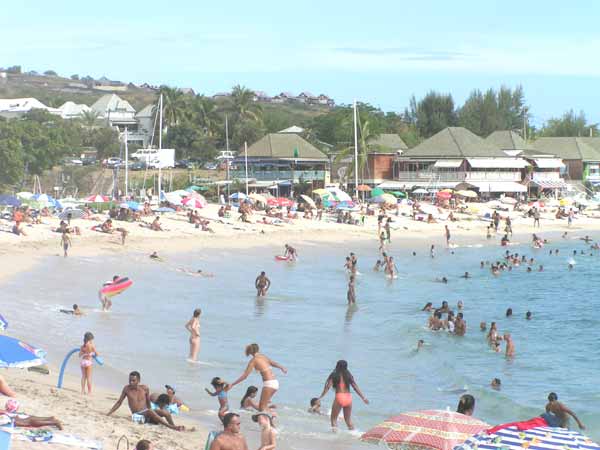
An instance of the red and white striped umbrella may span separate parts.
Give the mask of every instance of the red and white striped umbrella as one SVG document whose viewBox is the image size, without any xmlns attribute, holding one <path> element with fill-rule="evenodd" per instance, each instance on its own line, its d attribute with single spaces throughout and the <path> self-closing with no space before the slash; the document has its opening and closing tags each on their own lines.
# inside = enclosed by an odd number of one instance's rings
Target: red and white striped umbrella
<svg viewBox="0 0 600 450">
<path fill-rule="evenodd" d="M 206 199 L 205 201 L 201 195 L 200 197 L 194 196 L 189 196 L 191 197 L 187 197 L 182 200 L 182 204 L 189 208 L 196 209 L 204 208 L 207 204 Z"/>
<path fill-rule="evenodd" d="M 436 410 L 425 410 L 404 413 L 389 419 L 362 435 L 361 440 L 378 444 L 383 441 L 389 449 L 400 450 L 416 449 L 423 450 L 451 450 L 456 446 L 463 443 L 472 436 L 490 427 L 486 423 L 466 415 L 450 411 Z"/>
<path fill-rule="evenodd" d="M 95 203 L 99 203 L 108 202 L 109 200 L 108 196 L 104 196 L 97 194 L 96 195 L 92 195 L 86 198 L 85 200 L 86 202 Z"/>
</svg>

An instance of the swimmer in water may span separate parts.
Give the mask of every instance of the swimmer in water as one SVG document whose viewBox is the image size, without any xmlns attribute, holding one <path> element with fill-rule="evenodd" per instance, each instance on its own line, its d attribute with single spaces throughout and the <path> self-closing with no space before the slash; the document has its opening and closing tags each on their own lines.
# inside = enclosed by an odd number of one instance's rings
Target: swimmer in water
<svg viewBox="0 0 600 450">
<path fill-rule="evenodd" d="M 432 311 L 433 308 L 432 303 L 433 302 L 428 302 L 422 309 L 421 311 L 428 311 L 426 312 Z"/>
<path fill-rule="evenodd" d="M 149 255 L 149 258 L 154 260 L 158 260 L 158 261 L 162 260 L 159 256 L 155 250 L 153 253 Z"/>
<path fill-rule="evenodd" d="M 436 309 L 436 312 L 444 313 L 448 313 L 450 310 L 447 301 L 443 301 L 441 307 Z"/>
<path fill-rule="evenodd" d="M 310 406 L 308 410 L 309 413 L 319 415 L 324 415 L 326 414 L 321 411 L 321 402 L 319 398 L 315 397 L 310 399 Z"/>
<path fill-rule="evenodd" d="M 486 322 L 480 322 L 480 331 L 486 331 L 487 327 Z"/>
<path fill-rule="evenodd" d="M 271 282 L 264 271 L 262 271 L 255 281 L 255 287 L 257 290 L 257 297 L 265 297 L 268 291 L 271 286 Z"/>
<path fill-rule="evenodd" d="M 431 245 L 430 252 L 430 257 L 433 258 L 435 257 L 435 246 L 433 245 Z"/>
<path fill-rule="evenodd" d="M 385 267 L 385 271 L 386 275 L 390 278 L 394 278 L 397 272 L 397 268 L 394 261 L 393 257 L 389 256 L 391 257 L 388 257 L 387 263 Z"/>
<path fill-rule="evenodd" d="M 434 281 L 439 282 L 445 284 L 449 283 L 448 282 L 447 278 L 445 277 L 441 277 L 443 278 L 436 278 L 436 280 Z"/>
<path fill-rule="evenodd" d="M 185 324 L 185 328 L 190 334 L 189 343 L 190 347 L 188 359 L 192 361 L 197 361 L 197 357 L 200 350 L 200 323 L 199 318 L 201 314 L 201 310 L 202 309 L 198 308 L 193 311 L 193 317 Z"/>
<path fill-rule="evenodd" d="M 573 270 L 574 266 L 572 263 L 569 263 L 568 266 L 568 270 L 571 271 Z"/>
<path fill-rule="evenodd" d="M 464 275 L 461 276 L 461 278 L 464 278 L 467 279 L 472 277 L 470 275 L 469 272 L 465 272 Z"/>
<path fill-rule="evenodd" d="M 532 318 L 532 313 L 529 311 L 527 311 L 526 314 L 526 320 L 531 320 Z"/>
<path fill-rule="evenodd" d="M 425 344 L 424 340 L 420 339 L 419 341 L 418 339 L 416 351 L 418 352 L 419 350 L 423 348 Z"/>
<path fill-rule="evenodd" d="M 558 401 L 557 393 L 552 392 L 548 396 L 548 402 L 545 408 L 546 413 L 541 415 L 547 421 L 549 426 L 556 427 L 568 428 L 569 424 L 569 415 L 573 417 L 580 429 L 584 430 L 586 428 L 574 412 Z"/>
<path fill-rule="evenodd" d="M 205 271 L 198 269 L 200 270 L 194 271 L 189 269 L 183 268 L 177 268 L 176 270 L 180 272 L 182 272 L 191 276 L 198 277 L 203 277 L 210 278 L 214 277 L 214 274 L 209 272 L 205 272 Z"/>
<path fill-rule="evenodd" d="M 457 303 L 457 308 L 460 312 L 463 309 L 464 305 L 463 301 L 461 300 L 460 299 Z"/>
<path fill-rule="evenodd" d="M 491 388 L 498 391 L 501 389 L 501 380 L 498 378 L 494 378 L 491 382 Z"/>
<path fill-rule="evenodd" d="M 382 266 L 382 264 L 381 260 L 377 260 L 375 265 L 373 269 L 373 271 L 379 272 Z"/>
<path fill-rule="evenodd" d="M 512 308 L 508 308 L 506 311 L 506 317 L 510 317 L 513 315 L 513 311 Z"/>
</svg>

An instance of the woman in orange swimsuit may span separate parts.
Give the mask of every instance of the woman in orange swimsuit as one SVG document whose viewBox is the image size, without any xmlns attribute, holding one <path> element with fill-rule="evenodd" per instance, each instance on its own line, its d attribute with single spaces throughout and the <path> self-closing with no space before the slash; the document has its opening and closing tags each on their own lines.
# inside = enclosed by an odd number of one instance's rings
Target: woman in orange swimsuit
<svg viewBox="0 0 600 450">
<path fill-rule="evenodd" d="M 90 396 L 92 392 L 92 368 L 93 362 L 92 358 L 99 355 L 94 344 L 94 335 L 90 332 L 86 332 L 84 335 L 84 343 L 80 348 L 79 354 L 80 360 L 80 365 L 82 374 L 81 383 L 81 391 L 84 396 L 86 394 L 85 389 L 87 384 L 87 392 Z"/>
<path fill-rule="evenodd" d="M 331 417 L 331 427 L 337 429 L 337 420 L 340 412 L 343 408 L 344 419 L 349 430 L 353 430 L 354 428 L 351 418 L 352 408 L 352 395 L 349 387 L 353 388 L 366 405 L 369 403 L 368 399 L 364 396 L 354 379 L 348 368 L 348 363 L 344 360 L 339 360 L 336 365 L 335 369 L 328 377 L 319 400 L 323 398 L 332 386 L 336 392 L 334 402 L 332 406 Z"/>
</svg>

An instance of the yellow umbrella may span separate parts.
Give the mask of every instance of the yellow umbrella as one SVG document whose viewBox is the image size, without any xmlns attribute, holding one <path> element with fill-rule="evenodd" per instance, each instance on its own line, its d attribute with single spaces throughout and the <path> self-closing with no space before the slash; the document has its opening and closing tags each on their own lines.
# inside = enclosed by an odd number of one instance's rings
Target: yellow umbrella
<svg viewBox="0 0 600 450">
<path fill-rule="evenodd" d="M 468 198 L 475 198 L 477 197 L 477 193 L 473 191 L 469 190 L 460 190 L 456 192 L 456 196 L 457 195 Z"/>
<path fill-rule="evenodd" d="M 260 203 L 267 204 L 267 199 L 262 195 L 256 193 L 252 193 L 248 195 L 248 197 Z"/>
<path fill-rule="evenodd" d="M 332 195 L 330 194 L 332 193 L 325 189 L 317 189 L 312 191 L 314 195 L 315 194 L 318 195 L 321 197 L 325 196 L 326 195 Z"/>
<path fill-rule="evenodd" d="M 309 196 L 301 194 L 303 195 L 300 196 L 310 207 L 315 208 L 316 208 L 316 204 L 315 203 Z"/>
<path fill-rule="evenodd" d="M 570 199 L 564 198 L 560 200 L 560 206 L 567 206 L 572 204 L 572 200 Z"/>
<path fill-rule="evenodd" d="M 379 197 L 384 200 L 385 203 L 392 204 L 397 204 L 397 198 L 390 194 L 383 194 Z"/>
<path fill-rule="evenodd" d="M 452 193 L 453 191 L 453 190 L 449 188 L 447 188 L 442 190 L 439 192 L 443 192 Z"/>
</svg>

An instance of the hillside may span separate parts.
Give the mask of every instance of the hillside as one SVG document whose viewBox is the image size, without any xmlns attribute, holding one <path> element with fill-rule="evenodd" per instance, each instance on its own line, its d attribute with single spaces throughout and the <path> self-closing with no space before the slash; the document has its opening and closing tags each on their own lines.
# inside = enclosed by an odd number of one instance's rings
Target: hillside
<svg viewBox="0 0 600 450">
<path fill-rule="evenodd" d="M 51 107 L 58 107 L 67 101 L 91 105 L 102 96 L 109 93 L 114 93 L 128 102 L 138 111 L 147 105 L 156 102 L 158 93 L 156 88 L 141 87 L 125 83 L 117 86 L 101 85 L 94 86 L 97 82 L 90 79 L 82 80 L 75 80 L 58 76 L 37 75 L 29 73 L 8 73 L 5 79 L 0 78 L 0 98 L 17 98 L 32 97 Z M 272 126 L 280 125 L 284 128 L 293 124 L 302 125 L 307 123 L 313 118 L 330 110 L 328 107 L 317 105 L 308 105 L 297 103 L 279 104 L 261 103 L 267 116 L 277 115 L 276 123 Z M 217 99 L 217 103 L 223 103 L 224 99 Z"/>
</svg>

